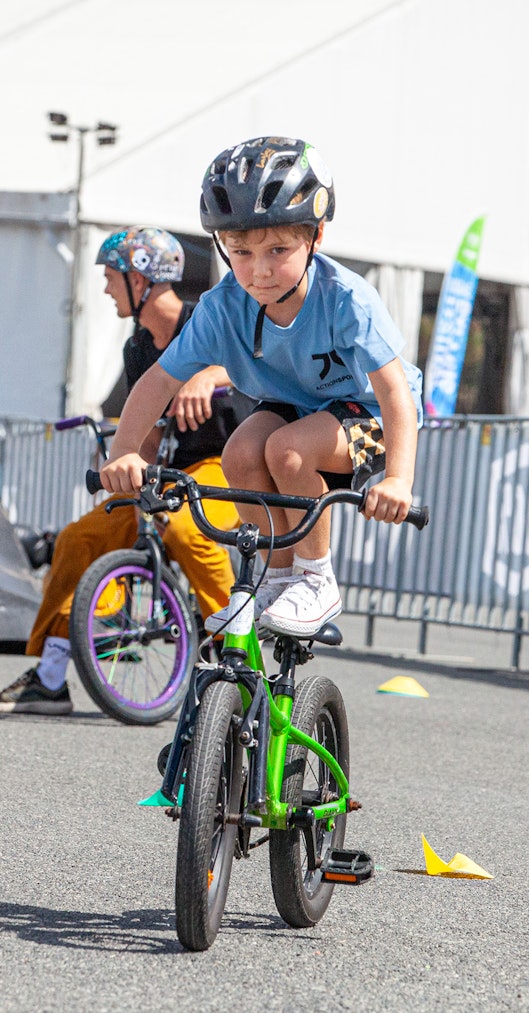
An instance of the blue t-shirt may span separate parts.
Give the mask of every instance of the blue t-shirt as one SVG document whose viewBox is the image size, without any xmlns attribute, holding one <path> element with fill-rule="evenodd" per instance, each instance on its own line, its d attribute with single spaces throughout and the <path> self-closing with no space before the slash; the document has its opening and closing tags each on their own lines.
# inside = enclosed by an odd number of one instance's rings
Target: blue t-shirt
<svg viewBox="0 0 529 1013">
<path fill-rule="evenodd" d="M 404 341 L 375 289 L 361 277 L 324 255 L 316 254 L 308 272 L 308 290 L 302 307 L 290 325 L 282 328 L 264 317 L 262 337 L 263 358 L 253 359 L 254 335 L 259 304 L 242 289 L 231 271 L 212 289 L 203 294 L 191 318 L 184 327 L 177 342 L 171 342 L 158 361 L 164 370 L 183 382 L 208 365 L 224 365 L 236 388 L 255 399 L 287 402 L 296 406 L 301 417 L 323 409 L 335 400 L 360 402 L 381 422 L 380 409 L 367 374 L 380 368 L 400 355 Z M 401 359 L 418 414 L 418 425 L 422 424 L 422 374 L 417 367 Z"/>
</svg>

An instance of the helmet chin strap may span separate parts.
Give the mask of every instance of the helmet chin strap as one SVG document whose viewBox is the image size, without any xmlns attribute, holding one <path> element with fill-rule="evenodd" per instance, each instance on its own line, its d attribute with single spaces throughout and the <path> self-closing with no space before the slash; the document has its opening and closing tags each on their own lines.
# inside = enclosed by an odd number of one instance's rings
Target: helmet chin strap
<svg viewBox="0 0 529 1013">
<path fill-rule="evenodd" d="M 123 275 L 128 295 L 131 312 L 134 322 L 134 330 L 132 336 L 133 341 L 136 337 L 140 326 L 140 315 L 143 307 L 152 290 L 152 283 L 148 284 L 137 304 L 134 303 L 132 288 L 128 274 L 126 271 Z"/>
<path fill-rule="evenodd" d="M 264 318 L 268 304 L 264 304 L 260 306 L 257 317 L 254 335 L 254 343 L 253 358 L 258 359 L 263 357 L 262 344 L 262 335 Z M 298 289 L 309 268 L 313 258 L 314 252 L 314 247 L 318 234 L 319 229 L 317 227 L 314 232 L 304 271 L 296 285 L 295 285 L 276 301 L 276 304 L 282 304 L 292 296 Z"/>
</svg>

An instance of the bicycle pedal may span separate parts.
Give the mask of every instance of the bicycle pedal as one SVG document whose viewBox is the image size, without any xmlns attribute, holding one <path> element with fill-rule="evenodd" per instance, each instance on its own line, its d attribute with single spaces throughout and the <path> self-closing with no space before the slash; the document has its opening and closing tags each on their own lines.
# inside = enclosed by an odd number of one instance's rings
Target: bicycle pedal
<svg viewBox="0 0 529 1013">
<path fill-rule="evenodd" d="M 374 873 L 374 864 L 372 858 L 366 852 L 355 850 L 345 850 L 328 848 L 321 866 L 322 879 L 329 882 L 358 885 L 370 879 Z"/>
</svg>

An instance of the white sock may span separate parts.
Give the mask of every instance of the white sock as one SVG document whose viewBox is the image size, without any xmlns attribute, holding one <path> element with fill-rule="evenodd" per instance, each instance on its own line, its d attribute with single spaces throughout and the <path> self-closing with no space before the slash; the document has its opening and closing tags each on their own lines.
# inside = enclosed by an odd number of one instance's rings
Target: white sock
<svg viewBox="0 0 529 1013">
<path fill-rule="evenodd" d="M 50 690 L 57 690 L 65 683 L 67 666 L 71 656 L 70 641 L 64 638 L 56 637 L 46 637 L 41 659 L 37 667 L 37 673 L 43 685 Z"/>
<path fill-rule="evenodd" d="M 293 566 L 278 568 L 269 567 L 267 571 L 264 579 L 265 581 L 269 578 L 288 577 L 292 575 L 293 571 Z"/>
<path fill-rule="evenodd" d="M 302 574 L 306 572 L 320 574 L 329 578 L 334 577 L 330 549 L 324 557 L 317 559 L 309 559 L 301 557 L 296 553 L 294 554 L 293 571 L 294 574 Z"/>
</svg>

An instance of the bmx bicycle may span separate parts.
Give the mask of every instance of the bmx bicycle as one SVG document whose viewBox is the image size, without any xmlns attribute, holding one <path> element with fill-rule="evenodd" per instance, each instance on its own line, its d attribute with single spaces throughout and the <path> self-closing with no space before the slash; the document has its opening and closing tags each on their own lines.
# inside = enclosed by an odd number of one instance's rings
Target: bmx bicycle
<svg viewBox="0 0 529 1013">
<path fill-rule="evenodd" d="M 199 638 L 203 633 L 200 612 L 180 573 L 167 558 L 161 537 L 153 517 L 139 511 L 137 537 L 133 548 L 121 548 L 100 556 L 87 569 L 79 581 L 74 597 L 70 617 L 70 640 L 73 660 L 83 686 L 96 705 L 109 716 L 126 724 L 152 725 L 170 717 L 180 707 L 197 653 Z M 106 440 L 114 434 L 117 426 L 97 423 L 87 415 L 58 421 L 55 428 L 62 430 L 87 425 L 93 430 L 101 457 L 107 459 Z M 158 456 L 161 462 L 172 451 L 173 421 L 162 419 L 158 425 L 163 429 Z M 112 508 L 115 502 L 110 499 L 107 509 Z"/>
<path fill-rule="evenodd" d="M 197 485 L 186 472 L 149 466 L 138 502 L 147 513 L 178 509 L 187 501 L 198 528 L 210 537 L 237 548 L 240 558 L 239 573 L 232 591 L 219 662 L 196 661 L 172 743 L 160 752 L 157 765 L 163 779 L 161 789 L 139 804 L 164 807 L 171 818 L 179 823 L 175 894 L 177 936 L 184 947 L 202 952 L 214 943 L 223 915 L 234 857 L 248 857 L 253 848 L 268 841 L 272 889 L 277 910 L 287 924 L 299 928 L 314 926 L 324 915 L 336 884 L 358 884 L 372 877 L 374 865 L 366 852 L 344 849 L 345 816 L 361 807 L 349 790 L 349 740 L 346 710 L 339 688 L 328 678 L 314 674 L 296 685 L 296 668 L 312 660 L 312 644 L 339 645 L 343 636 L 330 621 L 309 637 L 264 632 L 273 640 L 273 657 L 279 667 L 271 674 L 266 673 L 253 611 L 255 558 L 259 549 L 284 548 L 303 539 L 327 507 L 337 502 L 351 502 L 361 509 L 365 494 L 346 489 L 329 491 L 317 499 Z M 303 511 L 302 519 L 292 531 L 278 536 L 263 535 L 255 524 L 242 524 L 238 531 L 224 532 L 212 527 L 204 513 L 202 502 L 210 498 L 262 505 L 268 513 L 271 506 Z M 420 529 L 428 522 L 428 508 L 412 507 L 406 519 Z M 91 492 L 100 486 L 98 473 L 88 472 L 86 481 Z M 253 830 L 268 832 L 251 842 Z"/>
<path fill-rule="evenodd" d="M 105 554 L 94 561 L 81 577 L 74 596 L 70 620 L 70 636 L 72 657 L 85 689 L 98 707 L 111 717 L 129 724 L 151 725 L 171 717 L 181 704 L 197 653 L 198 645 L 206 636 L 196 596 L 179 567 L 167 557 L 160 530 L 160 513 L 156 517 L 139 509 L 137 540 L 131 549 L 121 548 Z M 173 458 L 178 445 L 178 434 L 175 418 L 163 418 L 156 424 L 162 431 L 157 457 L 158 466 Z M 72 420 L 75 425 L 82 421 L 93 427 L 101 454 L 107 459 L 105 440 L 117 427 L 106 427 L 102 439 L 97 423 L 85 416 L 82 420 Z M 232 413 L 233 388 L 222 386 L 214 389 L 213 399 Z M 106 507 L 109 512 L 119 505 L 119 500 L 110 499 Z M 210 656 L 217 658 L 217 645 L 210 642 Z"/>
</svg>

